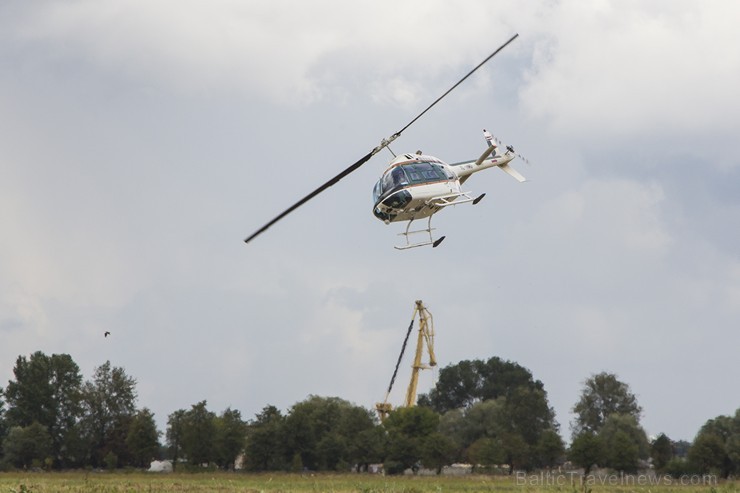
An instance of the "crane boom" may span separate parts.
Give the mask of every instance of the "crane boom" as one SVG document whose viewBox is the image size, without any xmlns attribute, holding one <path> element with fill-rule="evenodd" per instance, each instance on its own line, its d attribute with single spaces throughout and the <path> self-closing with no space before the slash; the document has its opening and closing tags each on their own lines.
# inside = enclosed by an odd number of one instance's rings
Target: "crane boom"
<svg viewBox="0 0 740 493">
<path fill-rule="evenodd" d="M 434 352 L 434 340 L 433 319 L 431 313 L 426 309 L 421 300 L 416 300 L 415 315 L 418 313 L 420 319 L 416 351 L 412 369 L 412 374 L 405 401 L 405 407 L 411 407 L 415 406 L 416 402 L 419 371 L 425 369 L 430 369 L 436 365 L 436 358 Z M 429 364 L 422 364 L 422 357 L 424 344 L 425 342 L 429 355 Z"/>
<path fill-rule="evenodd" d="M 382 422 L 392 410 L 392 406 L 388 401 L 413 325 L 418 313 L 419 316 L 419 327 L 416 350 L 414 360 L 412 366 L 412 373 L 409 385 L 407 389 L 404 407 L 412 407 L 416 405 L 416 398 L 419 374 L 419 370 L 430 369 L 437 364 L 434 349 L 434 336 L 433 317 L 421 300 L 417 300 L 411 322 L 408 328 L 397 363 L 386 394 L 384 402 L 376 404 L 376 409 Z M 424 346 L 426 346 L 429 357 L 429 364 L 422 363 L 422 359 Z"/>
</svg>

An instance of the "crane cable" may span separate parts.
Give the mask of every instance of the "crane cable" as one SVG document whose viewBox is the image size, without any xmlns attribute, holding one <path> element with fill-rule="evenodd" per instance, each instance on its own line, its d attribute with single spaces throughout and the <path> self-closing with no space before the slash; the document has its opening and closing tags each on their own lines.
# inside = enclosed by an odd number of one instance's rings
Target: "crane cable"
<svg viewBox="0 0 740 493">
<path fill-rule="evenodd" d="M 398 358 L 386 395 L 389 396 L 391 392 L 393 385 L 405 351 L 409 337 L 413 327 L 415 316 L 415 312 L 413 317 L 409 326 Z M 387 402 L 387 396 L 386 399 Z"/>
</svg>

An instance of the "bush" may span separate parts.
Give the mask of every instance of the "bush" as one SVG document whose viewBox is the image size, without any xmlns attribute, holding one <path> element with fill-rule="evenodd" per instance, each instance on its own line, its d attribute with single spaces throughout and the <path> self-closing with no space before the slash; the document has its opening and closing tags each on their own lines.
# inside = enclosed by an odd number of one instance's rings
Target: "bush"
<svg viewBox="0 0 740 493">
<path fill-rule="evenodd" d="M 685 475 L 689 475 L 695 473 L 690 463 L 686 459 L 682 458 L 674 457 L 667 462 L 663 469 L 664 472 L 674 478 L 677 478 Z"/>
<path fill-rule="evenodd" d="M 110 470 L 114 470 L 117 468 L 118 458 L 116 454 L 111 451 L 104 457 L 104 460 L 106 468 L 106 469 Z"/>
</svg>

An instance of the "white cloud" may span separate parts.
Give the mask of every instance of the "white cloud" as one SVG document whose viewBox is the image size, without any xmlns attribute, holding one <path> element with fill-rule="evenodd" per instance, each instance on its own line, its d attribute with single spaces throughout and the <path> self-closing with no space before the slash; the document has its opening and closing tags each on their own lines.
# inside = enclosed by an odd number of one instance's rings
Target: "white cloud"
<svg viewBox="0 0 740 493">
<path fill-rule="evenodd" d="M 736 98 L 725 98 L 740 81 L 740 48 L 737 44 L 734 21 L 740 14 L 740 5 L 734 2 L 715 1 L 698 4 L 691 2 L 593 2 L 586 6 L 579 2 L 566 1 L 552 4 L 536 29 L 543 36 L 535 44 L 534 66 L 521 92 L 524 108 L 530 113 L 546 120 L 559 133 L 580 132 L 585 144 L 646 136 L 683 134 L 683 141 L 693 141 L 699 136 L 718 132 L 728 135 L 728 129 L 740 124 L 740 105 Z M 673 143 L 683 148 L 688 143 Z"/>
<path fill-rule="evenodd" d="M 328 96 L 327 91 L 347 91 L 343 86 L 332 87 L 340 73 L 345 80 L 354 78 L 353 73 L 372 74 L 370 81 L 360 81 L 361 91 L 383 82 L 386 76 L 406 70 L 411 78 L 421 80 L 482 56 L 495 41 L 504 42 L 508 33 L 502 28 L 491 31 L 491 42 L 483 43 L 463 33 L 489 25 L 487 14 L 496 10 L 485 3 L 455 6 L 442 2 L 401 1 L 392 4 L 393 15 L 388 15 L 387 4 L 366 1 L 350 3 L 330 1 L 299 3 L 286 1 L 269 3 L 229 1 L 203 3 L 191 1 L 174 3 L 162 1 L 103 2 L 82 0 L 63 4 L 49 3 L 29 9 L 12 31 L 22 40 L 54 46 L 51 57 L 80 57 L 115 74 L 137 80 L 144 84 L 161 83 L 177 90 L 206 94 L 224 90 L 263 94 L 277 102 L 301 105 Z M 391 100 L 417 98 L 418 83 L 401 88 L 391 77 Z"/>
</svg>

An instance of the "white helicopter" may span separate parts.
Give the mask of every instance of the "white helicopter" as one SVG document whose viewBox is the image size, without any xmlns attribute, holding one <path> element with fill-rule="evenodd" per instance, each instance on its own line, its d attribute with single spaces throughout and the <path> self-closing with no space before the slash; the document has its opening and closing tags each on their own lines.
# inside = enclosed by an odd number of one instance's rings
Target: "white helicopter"
<svg viewBox="0 0 740 493">
<path fill-rule="evenodd" d="M 474 172 L 493 167 L 499 167 L 519 181 L 525 181 L 523 177 L 507 165 L 516 155 L 509 145 L 505 153 L 500 155 L 496 153 L 497 146 L 491 134 L 484 130 L 488 148 L 477 160 L 448 164 L 434 157 L 421 154 L 405 154 L 394 158 L 374 188 L 374 215 L 385 222 L 409 221 L 405 231 L 406 244 L 395 248 L 402 250 L 427 245 L 437 246 L 445 239 L 444 235 L 436 240 L 432 237 L 431 218 L 435 213 L 448 206 L 471 202 L 476 205 L 485 194 L 474 198 L 467 192 L 462 191 L 461 186 Z M 308 201 L 357 169 L 397 138 L 408 128 L 447 95 L 516 38 L 519 34 L 515 35 L 493 52 L 399 131 L 391 135 L 359 160 L 300 200 L 244 240 L 247 244 L 281 219 Z M 409 231 L 412 221 L 428 217 L 427 228 L 419 231 Z M 423 232 L 429 233 L 429 240 L 412 244 L 409 240 L 410 235 Z"/>
<path fill-rule="evenodd" d="M 504 154 L 498 154 L 496 140 L 485 128 L 483 132 L 489 148 L 476 160 L 448 164 L 433 156 L 425 155 L 418 151 L 414 154 L 403 154 L 392 160 L 373 190 L 374 207 L 373 215 L 387 224 L 393 222 L 408 221 L 405 232 L 401 233 L 406 239 L 405 245 L 394 247 L 400 250 L 429 245 L 436 247 L 446 238 L 443 236 L 435 240 L 432 235 L 431 220 L 434 214 L 447 207 L 468 203 L 477 204 L 483 199 L 485 193 L 474 198 L 470 193 L 462 190 L 461 186 L 473 173 L 497 166 L 520 182 L 527 180 L 508 164 L 517 156 L 512 147 L 508 145 Z M 409 231 L 414 220 L 428 218 L 426 229 Z M 412 243 L 409 236 L 418 233 L 427 233 L 430 240 Z"/>
</svg>

